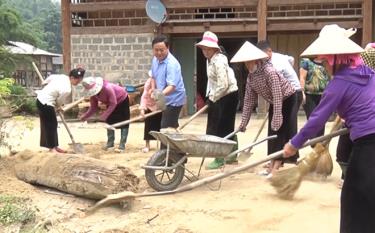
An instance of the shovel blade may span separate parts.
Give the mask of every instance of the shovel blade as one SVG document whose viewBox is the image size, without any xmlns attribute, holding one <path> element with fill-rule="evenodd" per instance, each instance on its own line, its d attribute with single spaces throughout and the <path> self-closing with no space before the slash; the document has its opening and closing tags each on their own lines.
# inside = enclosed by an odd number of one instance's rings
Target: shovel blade
<svg viewBox="0 0 375 233">
<path fill-rule="evenodd" d="M 72 145 L 74 153 L 79 154 L 84 154 L 85 152 L 83 145 L 80 143 L 75 143 Z"/>
<path fill-rule="evenodd" d="M 238 160 L 241 162 L 245 162 L 246 161 L 251 157 L 252 153 L 250 149 L 248 150 L 247 150 L 240 152 L 238 156 Z"/>
</svg>

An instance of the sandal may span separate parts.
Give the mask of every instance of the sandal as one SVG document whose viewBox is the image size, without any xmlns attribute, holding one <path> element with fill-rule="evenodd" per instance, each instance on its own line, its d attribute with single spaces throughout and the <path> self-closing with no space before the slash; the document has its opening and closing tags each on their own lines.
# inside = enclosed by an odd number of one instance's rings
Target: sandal
<svg viewBox="0 0 375 233">
<path fill-rule="evenodd" d="M 56 147 L 54 148 L 56 152 L 61 153 L 67 153 L 67 151 L 62 149 L 58 147 Z"/>
</svg>

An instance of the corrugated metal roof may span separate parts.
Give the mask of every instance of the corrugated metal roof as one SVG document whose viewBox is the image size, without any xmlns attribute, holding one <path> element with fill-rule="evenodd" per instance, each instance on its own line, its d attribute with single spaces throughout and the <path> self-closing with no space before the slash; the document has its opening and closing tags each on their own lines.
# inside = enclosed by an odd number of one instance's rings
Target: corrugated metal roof
<svg viewBox="0 0 375 233">
<path fill-rule="evenodd" d="M 63 55 L 49 52 L 38 48 L 26 43 L 22 42 L 20 42 L 8 41 L 8 45 L 5 46 L 11 53 L 16 54 L 35 55 L 43 55 L 48 56 L 59 57 Z"/>
</svg>

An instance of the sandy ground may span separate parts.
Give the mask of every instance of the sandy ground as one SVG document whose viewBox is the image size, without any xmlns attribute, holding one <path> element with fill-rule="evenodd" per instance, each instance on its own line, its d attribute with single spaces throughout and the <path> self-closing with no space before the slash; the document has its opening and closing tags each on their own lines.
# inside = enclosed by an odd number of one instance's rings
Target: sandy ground
<svg viewBox="0 0 375 233">
<path fill-rule="evenodd" d="M 340 191 L 338 187 L 341 171 L 335 162 L 332 177 L 324 181 L 320 181 L 309 177 L 302 183 L 293 200 L 286 201 L 278 198 L 274 189 L 264 177 L 256 174 L 264 168 L 260 166 L 242 173 L 233 175 L 218 182 L 183 193 L 172 195 L 140 198 L 135 200 L 128 209 L 121 209 L 118 204 L 100 209 L 92 215 L 82 218 L 81 213 L 96 202 L 68 195 L 52 194 L 47 187 L 36 187 L 18 180 L 12 171 L 13 163 L 10 159 L 0 159 L 0 193 L 28 197 L 37 208 L 38 221 L 50 220 L 52 224 L 51 232 L 135 232 L 144 233 L 148 232 L 179 233 L 243 232 L 260 233 L 282 232 L 295 233 L 313 233 L 317 232 L 334 233 L 339 232 L 339 209 Z M 153 192 L 144 179 L 144 170 L 140 168 L 156 151 L 156 142 L 151 143 L 153 148 L 149 153 L 142 153 L 140 149 L 144 147 L 143 134 L 143 123 L 135 123 L 131 125 L 126 152 L 122 154 L 100 151 L 101 145 L 106 141 L 106 133 L 102 124 L 69 123 L 76 141 L 85 144 L 86 151 L 97 158 L 121 164 L 130 168 L 141 179 L 140 192 Z M 35 117 L 33 130 L 27 133 L 21 147 L 37 151 L 43 150 L 39 146 L 39 120 Z M 240 145 L 244 145 L 252 141 L 262 121 L 255 116 L 251 120 L 246 132 L 238 134 Z M 206 116 L 202 115 L 188 125 L 183 131 L 187 133 L 205 133 Z M 61 148 L 68 148 L 69 137 L 62 124 L 58 126 Z M 266 155 L 266 144 L 264 143 L 253 149 L 252 161 L 262 158 Z M 189 158 L 187 169 L 197 172 L 200 162 L 200 158 Z M 337 139 L 333 139 L 330 150 L 334 160 Z M 219 172 L 203 170 L 201 177 L 211 176 Z M 0 228 L 1 232 L 15 232 L 13 228 Z M 305 117 L 299 116 L 299 127 L 303 125 Z M 301 151 L 301 156 L 308 153 L 312 150 L 308 148 Z M 229 170 L 239 165 L 227 165 L 223 170 Z M 240 115 L 237 115 L 237 123 L 240 123 Z M 332 123 L 328 123 L 326 127 L 330 129 Z M 119 139 L 119 132 L 117 132 L 116 143 Z M 260 138 L 266 135 L 265 129 Z M 188 182 L 185 178 L 182 185 Z M 212 159 L 206 159 L 206 164 Z M 180 119 L 180 123 L 187 119 Z"/>
</svg>

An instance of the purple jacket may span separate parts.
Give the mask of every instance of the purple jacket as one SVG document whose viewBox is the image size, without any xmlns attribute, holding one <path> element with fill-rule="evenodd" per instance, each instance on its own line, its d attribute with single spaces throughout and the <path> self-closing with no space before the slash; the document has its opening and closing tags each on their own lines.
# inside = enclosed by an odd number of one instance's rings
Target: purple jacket
<svg viewBox="0 0 375 233">
<path fill-rule="evenodd" d="M 355 68 L 345 67 L 336 72 L 333 79 L 331 80 L 323 93 L 320 103 L 314 110 L 309 119 L 302 129 L 291 139 L 291 144 L 297 148 L 299 148 L 309 139 L 313 138 L 323 128 L 325 123 L 333 112 L 336 111 L 341 118 L 345 120 L 345 124 L 349 128 L 351 141 L 367 135 L 375 133 L 375 72 L 365 65 L 361 65 Z"/>
<path fill-rule="evenodd" d="M 116 108 L 117 104 L 123 102 L 121 101 L 125 100 L 128 95 L 124 88 L 112 83 L 107 82 L 109 81 L 104 80 L 103 86 L 101 90 L 97 95 L 90 97 L 90 107 L 88 111 L 82 116 L 83 121 L 84 120 L 88 118 L 96 112 L 98 108 L 98 103 L 99 101 L 105 104 L 107 107 L 106 111 L 101 114 L 100 119 L 100 120 L 105 121 L 114 110 Z"/>
</svg>

